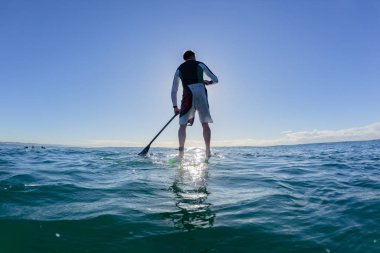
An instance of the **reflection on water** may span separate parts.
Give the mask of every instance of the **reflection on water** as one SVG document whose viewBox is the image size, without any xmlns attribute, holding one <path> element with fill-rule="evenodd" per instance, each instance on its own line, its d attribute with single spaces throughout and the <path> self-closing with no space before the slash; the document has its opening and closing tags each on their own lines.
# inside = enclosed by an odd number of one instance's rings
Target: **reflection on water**
<svg viewBox="0 0 380 253">
<path fill-rule="evenodd" d="M 213 226 L 215 215 L 210 209 L 211 204 L 206 201 L 209 194 L 210 194 L 207 189 L 208 169 L 208 165 L 204 160 L 204 150 L 196 149 L 183 157 L 179 163 L 177 174 L 171 188 L 170 188 L 175 195 L 175 205 L 178 211 L 167 214 L 168 215 L 176 227 L 186 231 Z"/>
</svg>

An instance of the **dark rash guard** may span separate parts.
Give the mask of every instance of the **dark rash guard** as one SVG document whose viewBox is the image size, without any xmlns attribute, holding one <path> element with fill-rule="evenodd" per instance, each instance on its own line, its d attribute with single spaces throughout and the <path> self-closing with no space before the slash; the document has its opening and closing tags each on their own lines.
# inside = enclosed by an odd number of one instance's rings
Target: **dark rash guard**
<svg viewBox="0 0 380 253">
<path fill-rule="evenodd" d="M 192 93 L 188 86 L 194 84 L 204 83 L 204 79 L 203 75 L 204 73 L 211 79 L 213 84 L 217 83 L 218 79 L 204 63 L 194 60 L 187 60 L 179 66 L 176 72 L 174 77 L 171 95 L 173 104 L 173 106 L 177 106 L 177 94 L 179 82 L 180 79 L 183 87 L 183 93 L 182 97 L 180 113 L 180 117 L 184 115 L 191 109 L 192 105 L 193 98 L 192 97 Z M 207 91 L 205 87 L 205 91 L 207 95 Z"/>
</svg>

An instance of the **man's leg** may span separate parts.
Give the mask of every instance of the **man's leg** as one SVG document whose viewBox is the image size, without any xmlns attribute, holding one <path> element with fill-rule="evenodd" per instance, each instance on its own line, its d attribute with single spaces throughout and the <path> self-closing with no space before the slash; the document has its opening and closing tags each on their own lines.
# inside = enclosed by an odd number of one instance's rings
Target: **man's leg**
<svg viewBox="0 0 380 253">
<path fill-rule="evenodd" d="M 210 149 L 211 132 L 210 128 L 208 123 L 202 123 L 203 131 L 203 135 L 205 143 L 206 149 L 206 157 L 210 157 L 211 156 Z"/>
<path fill-rule="evenodd" d="M 186 129 L 187 125 L 180 125 L 180 127 L 178 131 L 179 145 L 179 151 L 180 155 L 183 155 L 185 142 L 186 138 Z"/>
</svg>

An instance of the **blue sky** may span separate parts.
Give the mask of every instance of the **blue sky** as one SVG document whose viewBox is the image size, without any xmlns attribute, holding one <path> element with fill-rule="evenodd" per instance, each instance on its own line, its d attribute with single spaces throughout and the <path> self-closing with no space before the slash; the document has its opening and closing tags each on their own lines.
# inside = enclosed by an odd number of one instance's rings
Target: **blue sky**
<svg viewBox="0 0 380 253">
<path fill-rule="evenodd" d="M 208 0 L 192 1 L 96 1 L 2 0 L 0 4 L 0 141 L 13 141 L 76 145 L 121 146 L 145 146 L 150 140 L 172 116 L 170 93 L 174 72 L 181 62 L 183 50 L 192 49 L 197 53 L 197 59 L 205 62 L 220 79 L 220 83 L 208 88 L 211 113 L 215 123 L 211 125 L 214 145 L 271 145 L 343 140 L 380 139 L 380 1 L 212 1 Z M 177 146 L 177 124 L 173 122 L 155 142 L 155 146 Z M 201 125 L 197 120 L 193 127 L 188 129 L 188 145 L 202 145 Z"/>
</svg>

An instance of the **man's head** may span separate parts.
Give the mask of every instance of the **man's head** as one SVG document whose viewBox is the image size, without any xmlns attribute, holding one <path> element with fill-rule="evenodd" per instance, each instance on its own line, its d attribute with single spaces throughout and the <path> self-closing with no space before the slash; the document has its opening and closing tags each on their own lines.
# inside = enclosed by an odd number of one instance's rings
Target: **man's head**
<svg viewBox="0 0 380 253">
<path fill-rule="evenodd" d="M 183 58 L 186 62 L 186 60 L 195 60 L 195 53 L 193 51 L 189 50 L 188 50 L 183 54 Z"/>
</svg>

